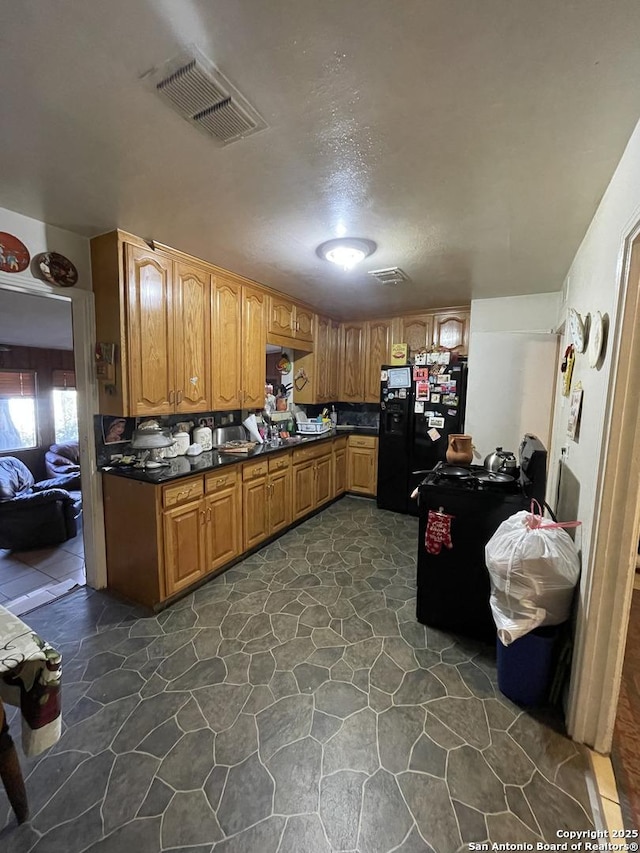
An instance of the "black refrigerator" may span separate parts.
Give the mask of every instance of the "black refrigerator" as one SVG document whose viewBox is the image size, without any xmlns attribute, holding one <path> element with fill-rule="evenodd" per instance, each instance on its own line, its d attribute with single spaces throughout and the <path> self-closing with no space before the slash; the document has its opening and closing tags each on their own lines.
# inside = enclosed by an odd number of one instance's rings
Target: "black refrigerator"
<svg viewBox="0 0 640 853">
<path fill-rule="evenodd" d="M 413 471 L 429 471 L 440 461 L 445 461 L 449 433 L 463 433 L 467 382 L 467 361 L 459 360 L 450 364 L 441 363 L 399 366 L 383 365 L 381 369 L 377 504 L 379 508 L 418 515 L 417 502 L 409 497 L 424 477 L 424 473 L 415 475 Z"/>
</svg>

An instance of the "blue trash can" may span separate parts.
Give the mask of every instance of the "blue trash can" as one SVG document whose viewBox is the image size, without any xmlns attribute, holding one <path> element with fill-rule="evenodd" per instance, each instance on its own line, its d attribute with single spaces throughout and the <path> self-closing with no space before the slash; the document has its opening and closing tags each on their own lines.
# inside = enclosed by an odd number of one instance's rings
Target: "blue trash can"
<svg viewBox="0 0 640 853">
<path fill-rule="evenodd" d="M 498 685 L 501 692 L 517 704 L 531 706 L 543 704 L 548 700 L 550 684 L 552 680 L 555 648 L 561 626 L 549 626 L 535 629 L 507 646 L 497 639 L 497 661 Z"/>
</svg>

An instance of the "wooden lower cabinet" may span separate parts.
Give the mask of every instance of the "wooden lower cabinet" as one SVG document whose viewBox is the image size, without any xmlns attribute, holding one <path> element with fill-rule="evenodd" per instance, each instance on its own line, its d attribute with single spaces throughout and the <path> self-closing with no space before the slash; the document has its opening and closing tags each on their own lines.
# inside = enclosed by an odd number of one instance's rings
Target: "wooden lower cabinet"
<svg viewBox="0 0 640 853">
<path fill-rule="evenodd" d="M 196 582 L 204 575 L 206 570 L 205 557 L 206 546 L 205 540 L 206 513 L 202 500 L 167 510 L 163 514 L 164 554 L 166 590 L 168 597 L 179 592 Z"/>
<path fill-rule="evenodd" d="M 346 468 L 347 438 L 342 438 L 334 441 L 333 454 L 333 496 L 336 497 L 342 494 L 346 491 Z"/>
<path fill-rule="evenodd" d="M 154 609 L 220 570 L 271 536 L 284 531 L 291 525 L 346 491 L 375 495 L 376 438 L 364 436 L 347 438 L 343 436 L 330 441 L 308 445 L 160 485 L 104 474 L 103 479 L 107 557 L 108 587 L 127 598 Z"/>
<path fill-rule="evenodd" d="M 285 529 L 291 524 L 292 517 L 291 504 L 291 471 L 289 466 L 286 470 L 277 471 L 269 476 L 269 522 L 270 536 Z"/>
<path fill-rule="evenodd" d="M 206 497 L 204 502 L 206 511 L 206 561 L 207 573 L 214 571 L 237 557 L 242 551 L 242 527 L 241 494 L 238 483 L 235 483 Z"/>
<path fill-rule="evenodd" d="M 293 451 L 293 520 L 300 519 L 333 498 L 333 469 L 332 446 L 326 444 L 315 446 L 310 446 Z"/>
<path fill-rule="evenodd" d="M 243 468 L 243 503 L 244 551 L 249 550 L 270 536 L 288 527 L 291 523 L 291 465 L 290 454 L 268 458 L 256 463 L 246 463 Z"/>
<path fill-rule="evenodd" d="M 294 456 L 293 475 L 293 520 L 297 520 L 312 512 L 315 507 L 315 491 L 314 487 L 315 473 L 315 462 L 313 459 L 295 464 L 295 457 Z"/>
<path fill-rule="evenodd" d="M 377 438 L 373 436 L 350 436 L 348 440 L 347 453 L 347 491 L 368 496 L 375 496 L 377 489 Z"/>
</svg>

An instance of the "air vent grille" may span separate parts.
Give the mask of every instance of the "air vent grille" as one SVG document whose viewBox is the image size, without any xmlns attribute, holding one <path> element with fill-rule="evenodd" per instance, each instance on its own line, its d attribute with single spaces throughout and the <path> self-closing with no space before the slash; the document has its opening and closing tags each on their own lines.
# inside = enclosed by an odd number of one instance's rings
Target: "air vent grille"
<svg viewBox="0 0 640 853">
<path fill-rule="evenodd" d="M 387 286 L 395 286 L 400 283 L 409 280 L 409 276 L 401 269 L 396 267 L 368 271 L 368 274 L 372 276 L 381 284 Z"/>
<path fill-rule="evenodd" d="M 188 54 L 175 58 L 147 76 L 155 89 L 182 117 L 224 145 L 233 142 L 264 129 L 267 125 L 258 113 L 209 60 L 194 48 Z"/>
</svg>

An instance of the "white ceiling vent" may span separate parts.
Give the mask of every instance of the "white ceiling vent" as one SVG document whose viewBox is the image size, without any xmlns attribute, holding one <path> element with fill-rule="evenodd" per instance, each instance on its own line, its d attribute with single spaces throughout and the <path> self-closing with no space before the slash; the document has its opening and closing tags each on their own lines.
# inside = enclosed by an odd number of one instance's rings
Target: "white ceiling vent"
<svg viewBox="0 0 640 853">
<path fill-rule="evenodd" d="M 368 271 L 368 274 L 374 277 L 381 284 L 387 286 L 394 286 L 401 282 L 408 281 L 409 277 L 404 271 L 397 267 L 396 267 Z"/>
<path fill-rule="evenodd" d="M 144 76 L 164 100 L 185 119 L 224 145 L 236 141 L 266 128 L 267 124 L 251 105 L 220 72 L 214 64 L 200 53 L 195 47 L 173 59 Z"/>
</svg>

